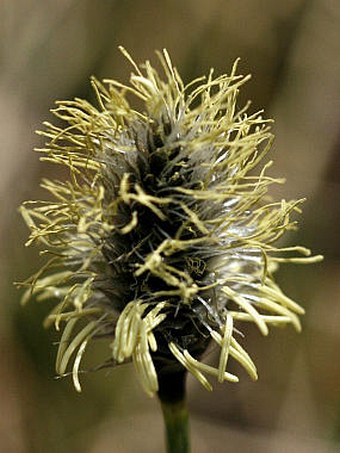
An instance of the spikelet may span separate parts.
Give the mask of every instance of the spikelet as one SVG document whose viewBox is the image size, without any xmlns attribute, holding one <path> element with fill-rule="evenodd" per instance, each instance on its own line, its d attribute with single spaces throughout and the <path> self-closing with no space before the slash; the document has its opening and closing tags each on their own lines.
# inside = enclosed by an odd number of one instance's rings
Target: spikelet
<svg viewBox="0 0 340 453">
<path fill-rule="evenodd" d="M 292 324 L 299 332 L 302 308 L 282 292 L 272 277 L 280 262 L 317 262 L 321 256 L 311 257 L 308 249 L 299 246 L 278 248 L 273 244 L 288 230 L 295 229 L 296 223 L 290 216 L 299 211 L 302 200 L 272 202 L 266 193 L 270 184 L 284 182 L 266 175 L 271 162 L 261 166 L 257 177 L 252 170 L 259 165 L 270 149 L 273 139 L 269 120 L 263 119 L 262 112 L 248 114 L 248 105 L 242 108 L 237 105 L 239 89 L 249 78 L 237 74 L 237 61 L 228 75 L 200 77 L 185 86 L 166 50 L 157 54 L 162 68 L 161 74 L 147 61 L 139 68 L 125 50 L 121 49 L 134 68 L 128 86 L 114 80 L 91 81 L 97 100 L 97 107 L 82 99 L 58 102 L 52 113 L 66 124 L 64 128 L 45 122 L 46 147 L 38 150 L 42 155 L 41 160 L 68 167 L 70 178 L 65 181 L 44 180 L 42 185 L 50 194 L 49 201 L 23 203 L 20 212 L 32 232 L 26 245 L 39 244 L 50 258 L 38 272 L 23 284 L 28 287 L 23 299 L 56 300 L 56 306 L 45 322 L 63 330 L 56 361 L 56 372 L 62 376 L 71 369 L 76 390 L 80 390 L 79 375 L 80 363 L 89 341 L 104 337 L 112 338 L 110 351 L 112 365 L 132 361 L 145 391 L 152 396 L 158 389 L 158 372 L 169 367 L 185 368 L 209 391 L 212 387 L 209 377 L 222 381 L 238 382 L 238 377 L 227 371 L 229 359 L 237 361 L 253 379 L 257 379 L 256 366 L 239 342 L 243 322 L 253 322 L 263 335 L 268 335 L 269 326 Z M 201 362 L 202 355 L 212 341 L 221 349 L 216 367 Z M 143 103 L 143 111 L 137 111 L 130 104 L 130 97 L 136 97 Z"/>
</svg>

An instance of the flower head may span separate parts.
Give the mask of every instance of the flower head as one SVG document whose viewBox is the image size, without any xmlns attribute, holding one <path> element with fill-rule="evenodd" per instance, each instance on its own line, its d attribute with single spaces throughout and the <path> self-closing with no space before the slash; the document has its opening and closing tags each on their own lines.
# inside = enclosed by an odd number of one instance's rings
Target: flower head
<svg viewBox="0 0 340 453">
<path fill-rule="evenodd" d="M 111 338 L 108 365 L 132 361 L 142 384 L 150 395 L 158 391 L 158 374 L 173 369 L 186 369 L 210 390 L 209 375 L 220 381 L 238 382 L 238 377 L 226 371 L 229 358 L 236 360 L 253 379 L 257 378 L 256 366 L 240 343 L 242 322 L 254 322 L 263 335 L 268 335 L 268 326 L 291 324 L 298 330 L 303 309 L 283 293 L 273 279 L 273 274 L 281 261 L 315 261 L 321 258 L 290 257 L 291 252 L 309 256 L 311 251 L 299 246 L 279 248 L 273 244 L 286 232 L 296 226 L 290 215 L 298 211 L 302 200 L 272 202 L 267 195 L 268 185 L 283 182 L 265 175 L 270 163 L 264 164 L 256 177 L 251 171 L 258 166 L 271 147 L 273 137 L 270 131 L 270 121 L 263 119 L 260 113 L 248 114 L 248 105 L 242 108 L 237 105 L 239 89 L 250 78 L 236 75 L 237 61 L 229 75 L 201 77 L 185 86 L 166 51 L 158 54 L 162 69 L 162 76 L 148 61 L 138 67 L 123 48 L 134 69 L 128 86 L 114 80 L 98 81 L 92 78 L 92 85 L 97 97 L 97 107 L 82 99 L 58 102 L 53 114 L 67 126 L 61 127 L 45 122 L 46 147 L 40 150 L 43 160 L 67 167 L 70 177 L 65 181 L 44 180 L 42 186 L 52 195 L 49 201 L 23 203 L 21 212 L 32 233 L 26 245 L 38 242 L 50 258 L 38 273 L 25 282 L 29 287 L 23 298 L 54 299 L 57 304 L 47 320 L 63 330 L 56 361 L 57 372 L 63 376 L 71 365 L 75 388 L 80 389 L 78 374 L 81 360 L 89 341 L 104 337 Z M 200 360 L 211 341 L 221 349 L 215 368 Z M 143 103 L 143 108 L 137 111 L 130 103 L 133 96 Z"/>
</svg>

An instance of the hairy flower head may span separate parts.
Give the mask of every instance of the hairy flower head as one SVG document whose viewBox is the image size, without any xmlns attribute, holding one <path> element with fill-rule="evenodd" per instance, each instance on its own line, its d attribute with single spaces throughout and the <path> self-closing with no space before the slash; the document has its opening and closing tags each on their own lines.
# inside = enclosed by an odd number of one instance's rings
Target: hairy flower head
<svg viewBox="0 0 340 453">
<path fill-rule="evenodd" d="M 248 114 L 248 105 L 242 108 L 237 105 L 238 91 L 248 78 L 236 74 L 236 62 L 230 74 L 213 78 L 213 71 L 185 86 L 166 51 L 158 54 L 162 75 L 148 61 L 138 67 L 123 48 L 134 69 L 128 86 L 114 80 L 91 81 L 97 98 L 97 107 L 82 99 L 59 102 L 52 113 L 67 126 L 61 127 L 45 122 L 46 147 L 39 150 L 43 155 L 42 160 L 68 167 L 70 177 L 65 181 L 44 180 L 42 185 L 51 195 L 49 201 L 24 203 L 20 210 L 32 233 L 26 245 L 38 242 L 49 259 L 40 271 L 28 280 L 24 301 L 33 295 L 39 300 L 54 299 L 57 304 L 47 320 L 63 330 L 56 361 L 57 374 L 64 375 L 71 366 L 75 387 L 80 390 L 78 374 L 81 360 L 89 341 L 104 337 L 111 339 L 108 361 L 112 365 L 132 361 L 143 386 L 150 395 L 158 392 L 158 374 L 177 369 L 186 369 L 210 390 L 211 384 L 207 377 L 213 376 L 219 381 L 237 382 L 239 377 L 226 371 L 229 358 L 237 361 L 253 379 L 257 378 L 256 366 L 240 343 L 242 323 L 253 321 L 263 335 L 268 335 L 268 326 L 291 324 L 298 330 L 303 309 L 281 291 L 272 277 L 280 262 L 318 261 L 320 257 L 307 258 L 311 251 L 299 246 L 279 248 L 273 244 L 286 232 L 296 226 L 290 215 L 298 211 L 302 200 L 272 202 L 267 195 L 268 185 L 283 182 L 266 175 L 270 162 L 262 166 L 257 177 L 253 172 L 270 149 L 273 139 L 268 120 L 263 119 L 260 112 Z M 218 363 L 213 367 L 200 360 L 211 341 L 220 348 Z M 130 105 L 135 96 L 144 107 L 138 111 Z M 304 255 L 297 259 L 290 253 Z"/>
</svg>

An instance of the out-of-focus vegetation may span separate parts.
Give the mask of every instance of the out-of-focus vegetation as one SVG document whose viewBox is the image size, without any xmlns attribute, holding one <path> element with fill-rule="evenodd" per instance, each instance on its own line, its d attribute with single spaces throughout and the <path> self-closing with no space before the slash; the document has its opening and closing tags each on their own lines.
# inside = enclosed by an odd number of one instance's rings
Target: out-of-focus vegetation
<svg viewBox="0 0 340 453">
<path fill-rule="evenodd" d="M 37 266 L 37 252 L 23 247 L 28 233 L 16 210 L 21 200 L 40 198 L 39 181 L 42 175 L 56 176 L 56 169 L 42 164 L 31 149 L 42 144 L 34 132 L 48 116 L 54 100 L 79 96 L 91 98 L 89 76 L 126 79 L 131 69 L 116 48 L 121 43 L 140 61 L 153 56 L 155 49 L 167 48 L 184 78 L 188 80 L 215 67 L 216 73 L 228 71 L 236 57 L 241 56 L 240 71 L 253 74 L 253 79 L 243 91 L 253 102 L 254 109 L 265 107 L 266 116 L 275 117 L 274 175 L 284 175 L 289 182 L 274 194 L 285 198 L 307 196 L 301 228 L 290 240 L 303 243 L 326 256 L 323 264 L 280 269 L 279 278 L 286 291 L 307 308 L 303 333 L 299 335 L 292 331 L 272 331 L 269 338 L 262 338 L 254 329 L 247 332 L 260 375 L 258 383 L 250 383 L 246 375 L 239 385 L 219 385 L 211 395 L 190 380 L 189 393 L 192 418 L 194 452 L 334 452 L 340 449 L 340 296 L 339 225 L 340 211 L 340 2 L 328 0 L 290 0 L 283 2 L 264 0 L 143 0 L 59 0 L 3 0 L 0 4 L 0 108 L 1 274 L 0 337 L 1 341 L 0 382 L 0 450 L 9 453 L 162 452 L 162 425 L 157 402 L 146 397 L 137 384 L 129 367 L 83 375 L 83 394 L 76 394 L 70 380 L 54 380 L 55 332 L 42 330 L 42 322 L 49 309 L 47 305 L 31 303 L 20 308 L 20 292 L 13 288 L 12 281 L 25 279 Z"/>
</svg>

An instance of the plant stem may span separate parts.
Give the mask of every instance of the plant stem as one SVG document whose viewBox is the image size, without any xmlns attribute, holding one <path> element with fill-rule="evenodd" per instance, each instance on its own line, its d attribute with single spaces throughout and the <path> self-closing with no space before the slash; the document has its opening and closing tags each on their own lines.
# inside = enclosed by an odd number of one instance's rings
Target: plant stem
<svg viewBox="0 0 340 453">
<path fill-rule="evenodd" d="M 166 374 L 159 376 L 159 390 L 158 395 L 160 400 L 164 418 L 165 430 L 167 453 L 190 453 L 189 424 L 189 417 L 185 397 L 185 381 L 186 373 L 181 371 L 181 372 Z"/>
<path fill-rule="evenodd" d="M 164 419 L 166 434 L 166 439 L 167 453 L 190 453 L 190 446 L 188 430 L 189 423 L 188 422 L 188 413 L 185 402 L 183 401 L 175 404 L 162 403 L 162 408 Z"/>
</svg>

